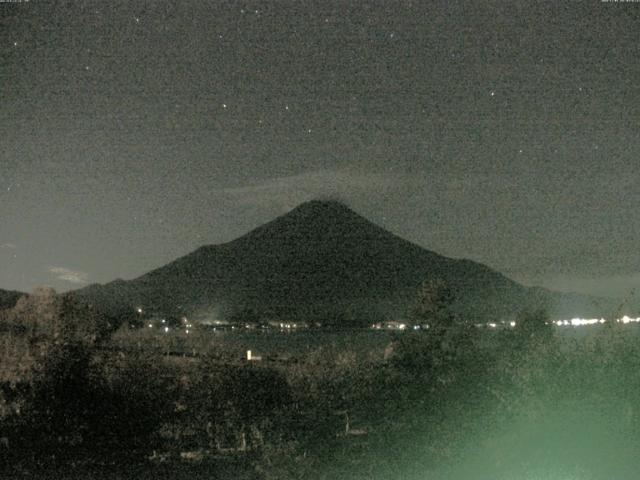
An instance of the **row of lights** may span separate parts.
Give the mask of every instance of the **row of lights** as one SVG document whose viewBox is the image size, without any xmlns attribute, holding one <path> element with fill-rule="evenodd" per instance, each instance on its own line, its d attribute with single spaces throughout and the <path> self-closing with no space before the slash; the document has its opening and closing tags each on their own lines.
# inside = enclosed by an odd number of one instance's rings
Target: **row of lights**
<svg viewBox="0 0 640 480">
<path fill-rule="evenodd" d="M 597 318 L 590 319 L 575 318 L 568 320 L 558 320 L 550 322 L 557 326 L 578 326 L 602 324 L 606 323 L 605 318 L 595 319 Z M 386 327 L 386 329 L 395 329 L 404 330 L 408 327 L 405 323 L 401 323 L 394 325 L 388 324 L 384 327 L 382 323 L 372 325 L 372 329 L 381 329 Z M 640 317 L 633 318 L 625 315 L 622 318 L 616 319 L 616 323 L 621 323 L 625 324 L 634 323 L 640 323 Z M 280 329 L 286 329 L 297 328 L 297 323 L 279 323 Z M 496 328 L 499 326 L 507 326 L 504 323 L 500 324 L 493 322 L 485 324 L 477 324 L 478 327 L 486 326 L 490 328 Z M 181 318 L 185 325 L 187 334 L 189 334 L 192 325 L 185 316 Z M 412 330 L 428 329 L 430 325 L 414 325 Z M 516 321 L 509 321 L 508 326 L 512 328 L 516 326 Z M 144 312 L 139 306 L 136 310 L 140 315 Z M 165 333 L 169 333 L 169 327 L 165 325 L 164 329 Z M 153 329 L 153 324 L 149 322 L 148 327 Z M 164 325 L 167 321 L 163 319 L 161 321 Z M 247 324 L 245 328 L 250 328 Z"/>
<path fill-rule="evenodd" d="M 607 322 L 604 318 L 596 319 L 598 318 L 590 319 L 574 318 L 569 320 L 556 320 L 548 323 L 558 326 L 579 326 L 603 324 Z M 507 323 L 499 323 L 491 322 L 484 324 L 476 324 L 476 327 L 486 327 L 494 329 L 500 327 L 509 327 L 514 328 L 516 325 L 516 321 L 511 321 Z M 404 323 L 396 325 L 390 325 L 376 324 L 372 325 L 372 328 L 377 330 L 384 329 L 392 329 L 405 330 L 408 326 Z M 640 323 L 640 317 L 633 318 L 626 315 L 619 319 L 616 319 L 616 323 L 621 323 L 625 324 L 634 323 Z M 429 325 L 414 325 L 412 330 L 428 329 Z"/>
</svg>

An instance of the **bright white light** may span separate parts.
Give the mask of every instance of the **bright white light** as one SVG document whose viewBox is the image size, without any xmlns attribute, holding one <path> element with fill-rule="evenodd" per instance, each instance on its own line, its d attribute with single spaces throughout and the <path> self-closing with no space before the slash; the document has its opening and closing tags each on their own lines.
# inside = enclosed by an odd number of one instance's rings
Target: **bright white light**
<svg viewBox="0 0 640 480">
<path fill-rule="evenodd" d="M 509 325 L 511 326 L 509 327 L 514 327 L 516 326 L 516 322 L 515 321 L 511 321 Z"/>
<path fill-rule="evenodd" d="M 152 324 L 148 324 L 148 327 L 151 328 L 154 326 Z"/>
<path fill-rule="evenodd" d="M 138 307 L 136 311 L 140 314 L 144 312 L 143 311 L 142 308 Z"/>
<path fill-rule="evenodd" d="M 593 325 L 599 323 L 599 319 L 585 319 L 575 318 L 570 321 L 570 322 L 572 326 Z"/>
<path fill-rule="evenodd" d="M 558 326 L 587 326 L 592 325 L 603 324 L 607 321 L 603 318 L 593 318 L 589 319 L 581 318 L 573 318 L 570 320 L 556 320 L 552 322 L 554 324 Z M 626 315 L 621 318 L 615 320 L 615 322 L 620 323 L 626 324 L 633 323 L 640 323 L 640 317 L 636 318 L 632 318 Z"/>
<path fill-rule="evenodd" d="M 167 327 L 164 328 L 165 333 L 167 333 L 169 330 L 169 328 Z"/>
</svg>

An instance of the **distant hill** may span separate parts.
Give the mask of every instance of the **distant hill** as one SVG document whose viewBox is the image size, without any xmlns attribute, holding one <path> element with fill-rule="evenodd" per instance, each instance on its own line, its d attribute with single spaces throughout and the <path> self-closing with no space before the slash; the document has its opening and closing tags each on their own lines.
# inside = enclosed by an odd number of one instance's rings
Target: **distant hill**
<svg viewBox="0 0 640 480">
<path fill-rule="evenodd" d="M 614 303 L 609 299 L 595 299 L 588 296 L 558 293 L 539 288 L 527 288 L 484 265 L 468 260 L 447 258 L 405 240 L 372 223 L 337 201 L 310 201 L 235 240 L 224 244 L 206 246 L 131 281 L 118 280 L 104 285 L 92 285 L 75 292 L 80 298 L 112 313 L 122 309 L 132 309 L 138 306 L 164 314 L 191 314 L 206 319 L 251 317 L 326 321 L 344 324 L 368 324 L 376 320 L 402 317 L 415 300 L 418 287 L 426 278 L 439 278 L 446 282 L 455 294 L 457 311 L 469 319 L 510 319 L 528 305 L 545 305 L 553 315 L 569 316 L 601 314 Z"/>
<path fill-rule="evenodd" d="M 4 309 L 13 308 L 20 297 L 24 295 L 23 293 L 15 291 L 0 290 L 0 310 Z"/>
</svg>

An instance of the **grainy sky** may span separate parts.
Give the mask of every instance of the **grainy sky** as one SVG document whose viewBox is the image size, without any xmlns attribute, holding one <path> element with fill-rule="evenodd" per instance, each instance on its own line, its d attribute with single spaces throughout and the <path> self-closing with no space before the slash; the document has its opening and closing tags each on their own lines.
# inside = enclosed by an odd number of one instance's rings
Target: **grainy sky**
<svg viewBox="0 0 640 480">
<path fill-rule="evenodd" d="M 28 290 L 41 283 L 62 290 L 139 275 L 203 245 L 228 241 L 308 199 L 328 196 L 341 199 L 358 212 L 399 235 L 441 254 L 480 261 L 522 282 L 566 290 L 623 295 L 640 282 L 640 36 L 640 3 L 583 1 L 292 1 L 28 1 L 0 2 L 0 288 Z"/>
</svg>

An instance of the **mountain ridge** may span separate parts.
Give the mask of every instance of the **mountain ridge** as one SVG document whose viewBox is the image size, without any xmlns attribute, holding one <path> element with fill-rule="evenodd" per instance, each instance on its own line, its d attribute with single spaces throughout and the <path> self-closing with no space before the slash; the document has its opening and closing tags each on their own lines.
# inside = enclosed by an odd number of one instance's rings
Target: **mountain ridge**
<svg viewBox="0 0 640 480">
<path fill-rule="evenodd" d="M 249 315 L 264 318 L 293 319 L 364 325 L 373 321 L 403 317 L 415 300 L 419 286 L 425 279 L 438 278 L 448 284 L 456 298 L 455 309 L 466 318 L 483 319 L 512 318 L 529 305 L 542 303 L 554 314 L 561 313 L 560 303 L 573 304 L 571 314 L 596 314 L 595 309 L 589 307 L 590 297 L 562 294 L 538 288 L 525 287 L 483 264 L 467 259 L 452 259 L 421 247 L 378 226 L 339 202 L 314 200 L 305 203 L 231 241 L 216 245 L 205 245 L 188 254 L 132 280 L 92 286 L 76 291 L 80 298 L 100 306 L 117 309 L 118 305 L 128 308 L 139 305 L 168 314 L 188 313 L 195 316 L 234 319 Z"/>
</svg>

